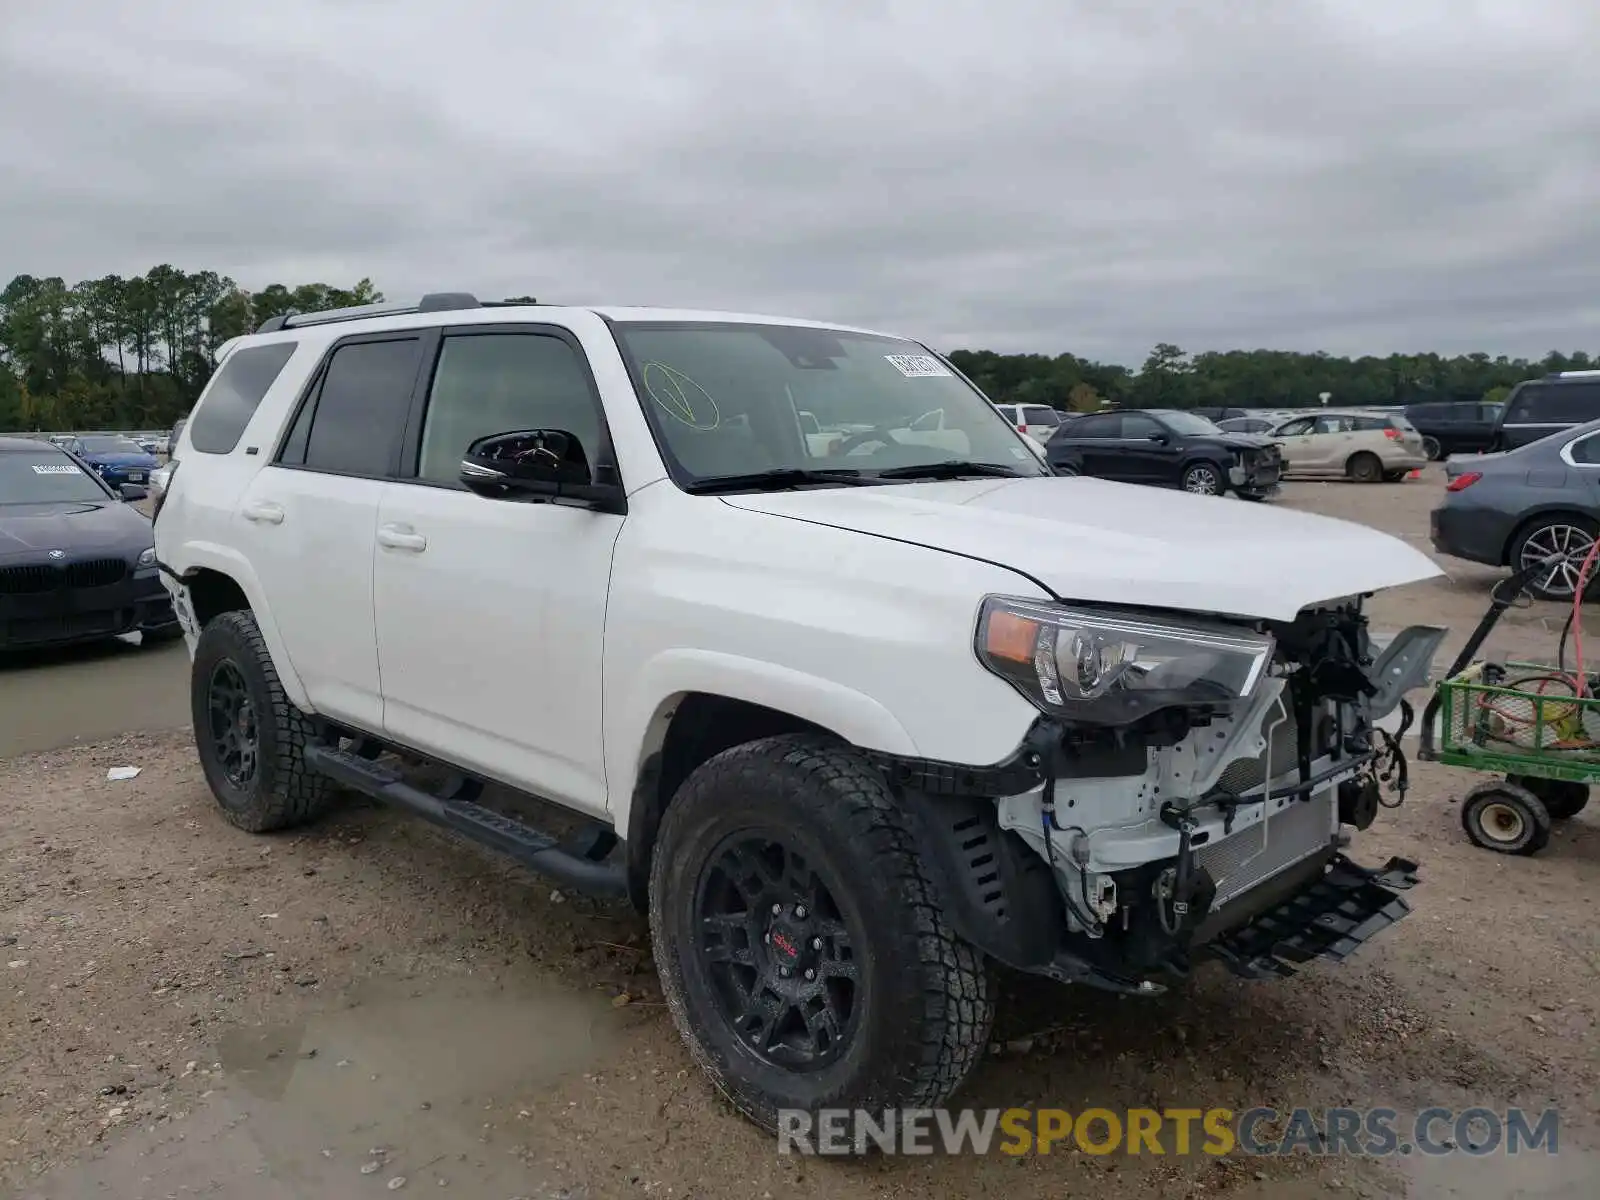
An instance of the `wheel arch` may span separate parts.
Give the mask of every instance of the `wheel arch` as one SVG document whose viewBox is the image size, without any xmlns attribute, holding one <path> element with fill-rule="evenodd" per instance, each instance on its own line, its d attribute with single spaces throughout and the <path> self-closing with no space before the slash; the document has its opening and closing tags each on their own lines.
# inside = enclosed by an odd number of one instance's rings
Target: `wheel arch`
<svg viewBox="0 0 1600 1200">
<path fill-rule="evenodd" d="M 1524 514 L 1510 530 L 1500 551 L 1500 566 L 1510 566 L 1513 549 L 1524 535 L 1539 524 L 1553 517 L 1567 517 L 1585 523 L 1591 527 L 1600 527 L 1600 520 L 1572 505 L 1552 504 Z"/>
<path fill-rule="evenodd" d="M 245 609 L 251 612 L 266 644 L 281 684 L 292 703 L 303 711 L 311 711 L 303 684 L 291 661 L 279 630 L 272 617 L 259 581 L 247 560 L 230 550 L 219 547 L 202 547 L 192 551 L 181 569 L 169 574 L 183 587 L 184 599 L 197 630 L 222 612 Z"/>
</svg>

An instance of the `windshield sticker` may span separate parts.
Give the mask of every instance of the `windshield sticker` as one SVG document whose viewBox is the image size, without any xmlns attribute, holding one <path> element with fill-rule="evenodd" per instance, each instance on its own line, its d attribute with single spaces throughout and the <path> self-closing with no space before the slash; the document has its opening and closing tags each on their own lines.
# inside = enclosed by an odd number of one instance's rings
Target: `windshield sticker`
<svg viewBox="0 0 1600 1200">
<path fill-rule="evenodd" d="M 33 464 L 32 469 L 35 474 L 42 475 L 77 475 L 81 474 L 78 468 L 70 464 Z"/>
<path fill-rule="evenodd" d="M 644 365 L 641 373 L 646 392 L 661 409 L 678 421 L 696 430 L 707 431 L 717 429 L 721 424 L 721 415 L 715 400 L 704 388 L 683 372 L 659 362 L 651 361 Z"/>
<path fill-rule="evenodd" d="M 934 357 L 923 355 L 891 354 L 884 357 L 904 376 L 910 378 L 952 377 L 952 372 Z"/>
</svg>

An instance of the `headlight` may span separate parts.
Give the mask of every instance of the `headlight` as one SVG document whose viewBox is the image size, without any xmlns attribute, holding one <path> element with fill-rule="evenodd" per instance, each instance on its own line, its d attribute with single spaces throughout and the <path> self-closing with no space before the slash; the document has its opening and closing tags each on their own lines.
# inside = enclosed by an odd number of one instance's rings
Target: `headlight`
<svg viewBox="0 0 1600 1200">
<path fill-rule="evenodd" d="M 1017 598 L 988 597 L 980 610 L 976 639 L 977 655 L 988 669 L 1008 681 L 1041 710 L 1091 724 L 1122 725 L 1166 707 L 1204 705 L 1227 707 L 1255 693 L 1273 656 L 1273 639 L 1212 622 L 1159 622 L 1132 615 L 1073 608 Z"/>
<path fill-rule="evenodd" d="M 142 551 L 137 560 L 137 567 L 142 568 L 155 566 L 157 562 L 157 552 L 153 546 Z"/>
</svg>

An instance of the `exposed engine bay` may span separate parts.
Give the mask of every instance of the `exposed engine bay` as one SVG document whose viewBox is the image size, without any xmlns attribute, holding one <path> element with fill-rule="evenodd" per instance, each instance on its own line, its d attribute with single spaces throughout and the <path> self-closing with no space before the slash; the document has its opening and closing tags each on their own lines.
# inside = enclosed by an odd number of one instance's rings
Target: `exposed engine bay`
<svg viewBox="0 0 1600 1200">
<path fill-rule="evenodd" d="M 1178 641 L 1176 625 L 1147 625 L 1118 615 L 1001 608 L 980 628 L 980 656 L 1027 693 L 1037 694 L 1044 714 L 1029 736 L 1022 759 L 1038 768 L 1029 788 L 992 798 L 999 837 L 991 855 L 1017 918 L 1042 906 L 1045 875 L 1064 917 L 1049 964 L 1036 934 L 1018 927 L 999 955 L 1028 970 L 1124 990 L 1159 990 L 1150 978 L 1185 973 L 1203 953 L 1250 960 L 1233 964 L 1240 973 L 1291 973 L 1267 961 L 1295 921 L 1345 932 L 1365 922 L 1362 905 L 1382 907 L 1393 895 L 1372 882 L 1403 888 L 1414 882 L 1414 865 L 1395 860 L 1386 872 L 1370 872 L 1342 858 L 1343 826 L 1365 830 L 1384 806 L 1398 807 L 1408 786 L 1401 740 L 1412 718 L 1404 693 L 1424 683 L 1444 630 L 1418 625 L 1375 647 L 1359 596 L 1306 609 L 1291 622 L 1189 624 Z M 1251 934 L 1265 948 L 1230 946 L 1224 939 L 1275 906 L 1289 906 Z M 974 830 L 973 810 L 949 828 Z M 1398 711 L 1397 732 L 1376 724 Z M 969 837 L 977 864 L 990 852 Z M 995 625 L 1014 616 L 1036 628 Z"/>
<path fill-rule="evenodd" d="M 1270 666 L 1252 694 L 1228 712 L 1209 706 L 1165 707 L 1125 727 L 1062 728 L 1053 743 L 1054 766 L 1038 789 L 999 800 L 999 821 L 1047 860 L 1059 882 L 1071 937 L 1089 960 L 1126 971 L 1187 970 L 1192 951 L 1249 914 L 1251 893 L 1311 859 L 1327 863 L 1341 847 L 1340 826 L 1367 829 L 1381 806 L 1397 807 L 1406 794 L 1408 766 L 1399 742 L 1412 718 L 1403 691 L 1422 682 L 1443 631 L 1413 626 L 1376 656 L 1359 598 L 1303 612 L 1293 623 L 1268 623 L 1261 628 L 1274 642 Z M 1403 716 L 1398 733 L 1378 728 L 1374 722 L 1398 708 Z"/>
</svg>

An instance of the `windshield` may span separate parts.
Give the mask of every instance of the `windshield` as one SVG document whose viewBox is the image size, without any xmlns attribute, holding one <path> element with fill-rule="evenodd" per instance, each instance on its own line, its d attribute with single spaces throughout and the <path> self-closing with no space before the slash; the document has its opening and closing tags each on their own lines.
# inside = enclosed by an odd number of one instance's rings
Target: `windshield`
<svg viewBox="0 0 1600 1200">
<path fill-rule="evenodd" d="M 1216 423 L 1204 417 L 1189 412 L 1173 411 L 1160 413 L 1158 419 L 1176 434 L 1195 436 L 1223 432 Z"/>
<path fill-rule="evenodd" d="M 857 483 L 916 476 L 918 468 L 972 463 L 992 474 L 1039 476 L 1049 473 L 1003 414 L 922 345 L 898 339 L 806 327 L 725 323 L 646 323 L 617 323 L 615 329 L 660 448 L 679 484 L 771 472 L 828 472 L 858 474 Z"/>
<path fill-rule="evenodd" d="M 91 436 L 80 439 L 80 445 L 84 454 L 136 454 L 141 455 L 145 453 L 142 447 L 130 438 L 119 436 Z"/>
<path fill-rule="evenodd" d="M 109 497 L 97 480 L 65 455 L 42 445 L 39 451 L 0 451 L 0 506 L 51 503 L 105 503 Z"/>
</svg>

